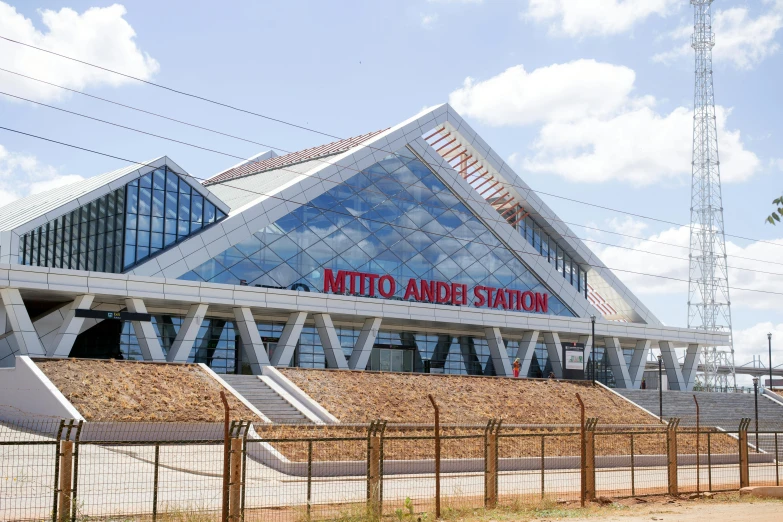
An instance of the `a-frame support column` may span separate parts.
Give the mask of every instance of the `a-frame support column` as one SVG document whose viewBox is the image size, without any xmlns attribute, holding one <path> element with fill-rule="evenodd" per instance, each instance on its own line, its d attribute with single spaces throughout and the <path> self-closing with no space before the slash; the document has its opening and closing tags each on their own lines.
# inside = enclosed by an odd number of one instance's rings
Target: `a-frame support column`
<svg viewBox="0 0 783 522">
<path fill-rule="evenodd" d="M 94 300 L 94 295 L 85 294 L 77 297 L 73 302 L 65 314 L 63 321 L 48 351 L 49 356 L 57 358 L 63 358 L 68 357 L 85 320 L 85 317 L 76 317 L 76 309 L 89 310 Z"/>
<path fill-rule="evenodd" d="M 490 356 L 496 376 L 511 376 L 513 375 L 507 350 L 499 328 L 495 327 L 485 328 L 485 333 L 490 353 Z"/>
<path fill-rule="evenodd" d="M 233 309 L 235 319 L 242 343 L 242 347 L 247 358 L 253 374 L 259 376 L 262 372 L 262 367 L 270 365 L 270 362 L 259 333 L 257 325 L 250 308 L 246 307 L 238 307 Z"/>
<path fill-rule="evenodd" d="M 331 318 L 330 314 L 314 314 L 315 323 L 323 348 L 327 365 L 328 368 L 343 369 L 348 369 L 348 364 Z"/>
<path fill-rule="evenodd" d="M 349 368 L 353 370 L 362 370 L 366 369 L 381 323 L 381 318 L 369 318 L 364 321 L 362 329 L 348 361 Z"/>
<path fill-rule="evenodd" d="M 158 337 L 151 322 L 147 321 L 132 321 L 133 328 L 143 356 L 144 360 L 151 361 L 162 362 L 166 360 Z M 126 298 L 125 301 L 128 311 L 135 313 L 147 314 L 147 310 L 144 301 L 138 298 Z"/>
<path fill-rule="evenodd" d="M 198 303 L 190 306 L 188 311 L 182 323 L 175 339 L 167 355 L 167 362 L 177 362 L 181 363 L 186 362 L 191 352 L 208 309 L 208 304 L 202 303 Z"/>
<path fill-rule="evenodd" d="M 520 377 L 526 377 L 528 376 L 533 357 L 539 337 L 539 332 L 538 330 L 524 332 L 522 337 L 519 342 L 519 346 L 516 357 L 520 359 Z"/>
<path fill-rule="evenodd" d="M 5 309 L 6 315 L 7 326 L 10 331 L 10 342 L 12 350 L 19 355 L 25 355 L 33 357 L 46 357 L 46 352 L 33 325 L 20 293 L 18 289 L 12 288 L 0 289 L 0 300 Z"/>
<path fill-rule="evenodd" d="M 552 371 L 557 379 L 563 379 L 562 349 L 562 344 L 559 337 L 559 334 L 555 332 L 544 332 L 544 340 L 549 358 L 550 363 L 552 367 Z"/>
<path fill-rule="evenodd" d="M 682 369 L 685 389 L 687 391 L 691 391 L 693 390 L 699 359 L 699 344 L 689 344 L 686 350 L 685 358 Z"/>
<path fill-rule="evenodd" d="M 627 388 L 631 387 L 631 380 L 621 344 L 617 337 L 605 337 L 605 352 L 610 364 L 617 388 Z"/>
<path fill-rule="evenodd" d="M 631 380 L 631 387 L 634 389 L 639 389 L 642 381 L 645 367 L 650 350 L 651 340 L 637 340 L 629 369 L 629 373 Z"/>
<path fill-rule="evenodd" d="M 300 338 L 304 323 L 307 317 L 307 312 L 294 312 L 290 314 L 285 326 L 277 343 L 271 358 L 271 365 L 285 367 L 290 366 L 294 355 L 295 349 Z"/>
</svg>

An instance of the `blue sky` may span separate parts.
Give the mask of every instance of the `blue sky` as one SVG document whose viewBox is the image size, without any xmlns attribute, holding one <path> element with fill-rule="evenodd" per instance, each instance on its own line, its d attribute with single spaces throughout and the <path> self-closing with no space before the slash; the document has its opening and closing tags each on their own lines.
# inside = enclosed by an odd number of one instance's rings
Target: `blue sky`
<svg viewBox="0 0 783 522">
<path fill-rule="evenodd" d="M 334 2 L 131 2 L 121 5 L 98 1 L 0 0 L 0 34 L 177 88 L 343 137 L 391 126 L 429 106 L 449 101 L 534 189 L 679 223 L 689 222 L 693 56 L 688 44 L 693 14 L 688 0 L 422 0 Z M 744 268 L 782 273 L 783 228 L 763 224 L 773 198 L 783 193 L 780 88 L 782 77 L 783 0 L 716 0 L 713 6 L 716 39 L 714 77 L 718 110 L 726 232 L 771 243 L 728 238 L 732 286 L 783 292 L 783 277 L 737 269 Z M 329 138 L 208 104 L 0 41 L 0 66 L 289 151 L 328 142 Z M 140 161 L 167 154 L 195 177 L 206 178 L 238 160 L 118 129 L 0 96 L 1 125 Z M 687 229 L 542 196 L 567 222 L 632 235 L 640 240 L 572 226 L 610 267 L 687 279 L 687 261 L 623 250 L 606 243 L 687 258 Z M 121 162 L 0 131 L 0 204 L 57 184 L 119 168 Z M 247 158 L 265 149 L 59 91 L 0 71 L 0 90 Z M 739 364 L 765 349 L 767 330 L 783 342 L 780 297 L 736 290 L 731 297 Z M 685 327 L 688 284 L 617 272 L 665 323 Z"/>
</svg>

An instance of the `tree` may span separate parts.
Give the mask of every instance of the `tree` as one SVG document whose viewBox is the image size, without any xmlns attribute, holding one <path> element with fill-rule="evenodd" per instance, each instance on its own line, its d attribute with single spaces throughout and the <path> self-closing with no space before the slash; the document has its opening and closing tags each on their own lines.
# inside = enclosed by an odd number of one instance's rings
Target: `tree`
<svg viewBox="0 0 783 522">
<path fill-rule="evenodd" d="M 777 206 L 776 210 L 771 213 L 766 219 L 766 221 L 774 225 L 778 222 L 780 222 L 783 217 L 783 196 L 782 196 L 772 201 L 773 205 Z"/>
</svg>

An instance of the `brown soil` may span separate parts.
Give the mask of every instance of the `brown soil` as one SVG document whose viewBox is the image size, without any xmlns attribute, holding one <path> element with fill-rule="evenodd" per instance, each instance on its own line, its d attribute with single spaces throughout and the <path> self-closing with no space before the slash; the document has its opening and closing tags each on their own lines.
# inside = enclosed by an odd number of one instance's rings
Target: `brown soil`
<svg viewBox="0 0 783 522">
<path fill-rule="evenodd" d="M 183 364 L 160 364 L 131 361 L 63 359 L 59 360 L 37 360 L 36 364 L 53 383 L 88 421 L 135 422 L 223 422 L 223 407 L 219 394 L 223 387 L 197 365 Z M 233 419 L 261 420 L 231 394 L 227 395 Z"/>
<path fill-rule="evenodd" d="M 376 419 L 383 419 L 393 423 L 433 423 L 433 407 L 427 397 L 432 393 L 440 408 L 441 422 L 445 424 L 484 424 L 491 418 L 503 419 L 504 424 L 579 424 L 580 410 L 576 395 L 577 391 L 586 405 L 586 416 L 598 418 L 600 424 L 648 425 L 659 424 L 658 420 L 641 409 L 601 387 L 565 381 L 474 377 L 470 376 L 318 370 L 294 368 L 280 369 L 286 376 L 342 422 L 369 422 Z"/>
</svg>

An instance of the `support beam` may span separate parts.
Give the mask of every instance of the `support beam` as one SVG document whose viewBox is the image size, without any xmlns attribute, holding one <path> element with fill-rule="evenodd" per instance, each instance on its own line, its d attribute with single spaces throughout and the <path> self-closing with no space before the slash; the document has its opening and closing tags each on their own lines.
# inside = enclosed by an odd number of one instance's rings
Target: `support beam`
<svg viewBox="0 0 783 522">
<path fill-rule="evenodd" d="M 668 341 L 659 341 L 659 345 L 663 361 L 664 368 L 667 376 L 668 384 L 670 390 L 687 391 L 685 385 L 680 365 L 677 359 L 676 352 L 672 343 Z"/>
<path fill-rule="evenodd" d="M 242 343 L 242 348 L 254 375 L 261 375 L 263 366 L 271 365 L 259 333 L 257 325 L 250 308 L 246 307 L 238 307 L 233 309 L 236 325 L 239 330 Z"/>
<path fill-rule="evenodd" d="M 166 360 L 158 337 L 151 322 L 145 321 L 132 321 L 133 328 L 142 354 L 145 361 L 151 361 L 162 362 Z M 135 313 L 148 313 L 144 301 L 138 298 L 126 298 L 125 301 L 128 311 Z"/>
<path fill-rule="evenodd" d="M 183 319 L 182 323 L 174 341 L 166 357 L 167 362 L 171 362 L 182 363 L 186 362 L 191 352 L 208 308 L 208 304 L 202 303 L 197 303 L 190 306 L 186 315 Z"/>
<path fill-rule="evenodd" d="M 359 336 L 351 354 L 348 364 L 349 368 L 353 370 L 365 370 L 367 366 L 381 323 L 381 318 L 369 318 L 365 320 Z"/>
<path fill-rule="evenodd" d="M 627 388 L 631 387 L 631 380 L 621 344 L 617 337 L 604 337 L 605 347 L 605 353 L 608 359 L 615 381 L 617 388 Z"/>
<path fill-rule="evenodd" d="M 485 333 L 495 374 L 498 376 L 511 376 L 513 375 L 507 350 L 499 328 L 494 327 L 485 328 Z"/>
<path fill-rule="evenodd" d="M 593 349 L 592 335 L 583 335 L 578 337 L 578 343 L 584 345 L 584 371 L 587 372 L 588 370 L 588 363 L 592 355 Z M 587 378 L 587 374 L 585 372 L 585 378 Z"/>
<path fill-rule="evenodd" d="M 290 314 L 285 326 L 277 343 L 271 358 L 271 365 L 278 367 L 286 367 L 290 365 L 293 358 L 295 349 L 300 338 L 302 329 L 307 316 L 307 312 L 294 312 Z"/>
<path fill-rule="evenodd" d="M 61 324 L 51 345 L 47 351 L 47 356 L 58 358 L 64 358 L 68 357 L 75 341 L 82 328 L 85 318 L 81 317 L 76 317 L 76 310 L 89 310 L 94 300 L 94 295 L 86 294 L 77 297 L 66 311 Z"/>
<path fill-rule="evenodd" d="M 519 346 L 516 357 L 520 359 L 520 377 L 527 377 L 529 373 L 532 358 L 535 353 L 535 349 L 539 339 L 539 331 L 526 331 L 519 342 Z"/>
<path fill-rule="evenodd" d="M 5 310 L 8 329 L 12 332 L 9 339 L 13 352 L 19 355 L 25 355 L 33 357 L 45 357 L 46 353 L 44 348 L 33 325 L 20 293 L 18 289 L 12 288 L 0 289 L 0 300 Z"/>
<path fill-rule="evenodd" d="M 559 337 L 559 334 L 555 332 L 544 332 L 544 340 L 549 358 L 550 363 L 552 367 L 552 371 L 557 379 L 563 379 L 562 349 L 562 344 Z"/>
<path fill-rule="evenodd" d="M 700 352 L 698 344 L 689 344 L 687 348 L 682 370 L 684 389 L 687 391 L 692 391 L 694 385 L 699 359 Z"/>
<path fill-rule="evenodd" d="M 331 318 L 330 314 L 314 314 L 315 323 L 323 348 L 325 356 L 327 368 L 342 369 L 348 369 L 348 364 Z"/>
<path fill-rule="evenodd" d="M 640 389 L 641 384 L 647 359 L 649 354 L 651 342 L 650 340 L 637 340 L 629 369 L 629 373 L 631 380 L 631 387 L 634 389 Z"/>
</svg>

